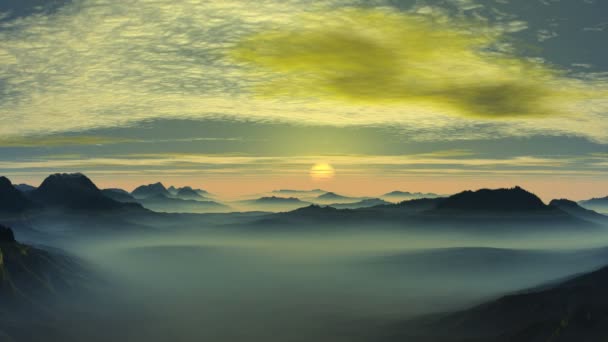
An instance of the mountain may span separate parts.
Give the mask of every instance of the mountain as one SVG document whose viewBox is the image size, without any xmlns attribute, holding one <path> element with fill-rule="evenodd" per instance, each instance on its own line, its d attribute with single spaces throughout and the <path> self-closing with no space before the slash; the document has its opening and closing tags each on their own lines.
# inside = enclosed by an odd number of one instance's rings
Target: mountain
<svg viewBox="0 0 608 342">
<path fill-rule="evenodd" d="M 299 225 L 331 226 L 336 227 L 357 226 L 370 224 L 383 225 L 403 229 L 424 229 L 436 228 L 452 230 L 456 229 L 464 231 L 503 232 L 527 231 L 543 229 L 595 229 L 604 228 L 596 222 L 573 215 L 557 207 L 545 205 L 536 195 L 517 187 L 510 189 L 467 191 L 446 198 L 420 199 L 406 201 L 395 204 L 388 204 L 352 209 L 319 206 L 317 205 L 299 209 L 291 212 L 276 214 L 261 218 L 256 224 L 262 224 L 278 226 Z"/>
<path fill-rule="evenodd" d="M 195 199 L 193 200 L 200 199 L 204 199 L 204 198 L 201 194 L 190 187 L 183 187 L 179 189 L 178 189 L 176 193 L 175 194 L 176 197 L 183 199 Z"/>
<path fill-rule="evenodd" d="M 246 200 L 238 202 L 241 210 L 250 211 L 268 211 L 273 212 L 293 210 L 312 204 L 309 202 L 303 201 L 295 197 L 286 197 L 270 196 L 266 196 L 251 200 Z"/>
<path fill-rule="evenodd" d="M 581 218 L 587 220 L 595 222 L 604 223 L 608 223 L 608 216 L 603 215 L 596 212 L 592 210 L 586 209 L 582 207 L 575 202 L 570 200 L 564 199 L 559 199 L 555 200 L 552 200 L 549 205 L 553 207 L 556 207 L 573 216 Z"/>
<path fill-rule="evenodd" d="M 326 193 L 327 191 L 321 189 L 305 190 L 283 189 L 278 189 L 280 190 L 275 190 L 271 193 L 283 195 L 297 196 L 301 195 L 308 196 L 318 195 Z"/>
<path fill-rule="evenodd" d="M 306 202 L 300 200 L 300 199 L 293 197 L 280 197 L 272 196 L 268 197 L 262 197 L 248 202 L 262 204 L 306 204 Z"/>
<path fill-rule="evenodd" d="M 414 193 L 402 191 L 394 191 L 381 195 L 380 197 L 388 200 L 397 201 L 401 201 L 410 199 L 429 198 L 436 198 L 441 196 L 433 193 L 424 193 L 416 192 Z"/>
<path fill-rule="evenodd" d="M 24 193 L 27 193 L 32 191 L 36 189 L 36 187 L 26 184 L 18 184 L 13 186 L 15 187 L 15 188 Z"/>
<path fill-rule="evenodd" d="M 354 202 L 360 199 L 340 195 L 333 192 L 327 192 L 316 197 L 315 199 L 326 203 L 332 201 L 346 202 L 346 201 L 350 202 Z"/>
<path fill-rule="evenodd" d="M 15 188 L 7 177 L 0 177 L 0 213 L 19 213 L 30 209 L 34 206 L 32 202 L 27 198 L 25 194 Z"/>
<path fill-rule="evenodd" d="M 185 190 L 189 192 L 190 190 L 194 192 L 203 197 L 209 194 L 209 192 L 205 190 L 201 189 L 195 189 L 189 186 L 182 187 L 178 188 L 172 185 L 167 190 L 170 194 L 174 196 L 178 195 L 179 191 L 181 190 Z"/>
<path fill-rule="evenodd" d="M 16 241 L 13 232 L 10 228 L 0 225 L 0 304 L 0 341 L 36 341 L 42 339 L 49 341 L 68 341 L 63 333 L 58 333 L 53 324 L 56 314 L 53 309 L 62 294 L 70 296 L 85 289 L 89 283 L 89 276 L 82 264 L 77 260 L 58 251 L 41 249 L 20 243 Z"/>
<path fill-rule="evenodd" d="M 580 341 L 603 341 L 608 335 L 608 297 L 605 292 L 608 287 L 608 266 L 596 271 L 573 277 L 567 280 L 515 293 L 463 311 L 446 314 L 436 315 L 410 321 L 399 326 L 400 332 L 385 340 L 396 341 L 404 340 L 448 342 L 480 341 L 516 341 L 520 342 L 535 341 L 575 342 Z"/>
<path fill-rule="evenodd" d="M 134 198 L 130 193 L 125 190 L 117 188 L 108 188 L 110 189 L 105 189 L 101 190 L 102 194 L 116 201 L 124 203 L 137 203 L 137 199 Z"/>
<path fill-rule="evenodd" d="M 132 191 L 131 195 L 136 198 L 140 199 L 152 196 L 159 195 L 169 196 L 171 195 L 162 183 L 158 182 L 153 184 L 143 185 L 138 187 Z"/>
<path fill-rule="evenodd" d="M 382 205 L 393 204 L 378 198 L 373 198 L 371 199 L 365 199 L 358 202 L 350 203 L 339 203 L 329 204 L 328 206 L 338 209 L 355 209 L 372 207 Z"/>
<path fill-rule="evenodd" d="M 76 210 L 99 211 L 109 211 L 127 209 L 141 209 L 141 206 L 134 204 L 121 203 L 105 196 L 90 179 L 84 175 L 79 173 L 73 174 L 54 174 L 47 177 L 38 188 L 30 193 L 30 196 L 34 201 L 47 208 L 52 208 Z"/>
<path fill-rule="evenodd" d="M 584 207 L 589 209 L 596 210 L 596 211 L 608 213 L 608 195 L 607 197 L 599 198 L 593 198 L 589 200 L 580 201 L 579 204 Z"/>
<path fill-rule="evenodd" d="M 75 260 L 58 252 L 52 252 L 20 243 L 16 241 L 12 228 L 0 225 L 0 301 L 13 302 L 27 301 L 42 296 L 53 295 L 58 292 L 67 290 L 76 286 L 82 275 L 81 265 Z"/>
<path fill-rule="evenodd" d="M 487 212 L 517 212 L 542 211 L 548 208 L 537 196 L 519 187 L 515 187 L 510 189 L 483 189 L 475 191 L 466 191 L 450 196 L 437 205 L 437 210 L 448 211 Z"/>
<path fill-rule="evenodd" d="M 146 208 L 157 212 L 180 213 L 198 213 L 221 212 L 231 211 L 229 207 L 223 204 L 212 201 L 189 200 L 174 198 L 161 194 L 158 194 L 137 200 Z"/>
</svg>

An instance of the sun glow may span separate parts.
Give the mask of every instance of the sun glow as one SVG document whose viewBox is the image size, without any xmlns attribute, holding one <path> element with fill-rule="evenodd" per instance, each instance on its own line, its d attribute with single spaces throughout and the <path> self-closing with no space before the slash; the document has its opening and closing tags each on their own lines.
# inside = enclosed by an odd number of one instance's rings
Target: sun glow
<svg viewBox="0 0 608 342">
<path fill-rule="evenodd" d="M 310 173 L 311 177 L 315 180 L 328 180 L 333 178 L 335 174 L 335 170 L 334 169 L 330 164 L 326 163 L 317 163 L 311 168 Z"/>
</svg>

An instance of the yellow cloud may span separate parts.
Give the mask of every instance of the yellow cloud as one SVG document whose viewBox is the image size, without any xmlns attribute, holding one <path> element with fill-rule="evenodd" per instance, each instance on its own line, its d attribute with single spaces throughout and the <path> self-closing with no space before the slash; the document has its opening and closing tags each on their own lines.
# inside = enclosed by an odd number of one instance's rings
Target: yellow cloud
<svg viewBox="0 0 608 342">
<path fill-rule="evenodd" d="M 132 139 L 96 136 L 29 136 L 25 137 L 15 137 L 3 139 L 0 139 L 0 147 L 20 147 L 59 146 L 82 145 L 99 145 L 132 142 Z"/>
<path fill-rule="evenodd" d="M 252 88 L 258 95 L 331 99 L 354 103 L 389 104 L 404 104 L 444 112 L 492 118 L 565 114 L 566 102 L 607 95 L 606 87 L 599 91 L 563 76 L 561 72 L 538 62 L 499 52 L 506 30 L 473 21 L 466 22 L 435 15 L 425 15 L 378 10 L 348 9 L 326 14 L 311 14 L 302 17 L 288 28 L 279 26 L 247 36 L 230 54 L 235 60 L 253 66 L 253 76 L 266 81 L 256 83 Z"/>
</svg>

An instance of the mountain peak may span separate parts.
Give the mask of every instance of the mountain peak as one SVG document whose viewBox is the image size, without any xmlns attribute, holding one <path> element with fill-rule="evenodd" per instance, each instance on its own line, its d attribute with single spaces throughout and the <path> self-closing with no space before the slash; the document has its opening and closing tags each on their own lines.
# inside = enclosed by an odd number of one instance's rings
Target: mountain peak
<svg viewBox="0 0 608 342">
<path fill-rule="evenodd" d="M 14 234 L 11 228 L 1 225 L 0 226 L 0 243 L 5 242 L 7 242 L 11 243 L 16 242 L 14 235 Z"/>
<path fill-rule="evenodd" d="M 99 190 L 97 187 L 88 177 L 81 173 L 74 173 L 70 174 L 66 173 L 57 173 L 49 176 L 43 181 L 38 190 L 45 191 L 59 189 L 64 189 L 68 188 L 79 191 L 98 192 Z"/>
<path fill-rule="evenodd" d="M 319 199 L 346 199 L 347 197 L 337 194 L 333 192 L 328 192 L 316 197 Z"/>
<path fill-rule="evenodd" d="M 100 210 L 117 209 L 122 207 L 122 203 L 117 202 L 105 196 L 93 182 L 86 176 L 80 173 L 68 174 L 58 174 L 51 175 L 44 180 L 40 187 L 32 192 L 32 198 L 36 201 L 50 207 L 61 207 L 71 209 Z"/>
<path fill-rule="evenodd" d="M 3 176 L 0 176 L 0 212 L 20 212 L 32 206 L 29 199 L 27 199 L 23 193 L 15 188 L 9 179 Z"/>
<path fill-rule="evenodd" d="M 133 196 L 143 198 L 148 197 L 154 195 L 162 194 L 168 196 L 171 194 L 169 192 L 161 182 L 157 182 L 151 184 L 139 186 L 131 193 Z"/>
<path fill-rule="evenodd" d="M 451 196 L 442 201 L 437 208 L 443 209 L 478 211 L 501 211 L 505 212 L 512 211 L 519 211 L 542 210 L 547 208 L 540 198 L 518 186 L 508 189 L 504 188 L 500 189 L 483 189 L 475 191 L 465 191 Z"/>
</svg>

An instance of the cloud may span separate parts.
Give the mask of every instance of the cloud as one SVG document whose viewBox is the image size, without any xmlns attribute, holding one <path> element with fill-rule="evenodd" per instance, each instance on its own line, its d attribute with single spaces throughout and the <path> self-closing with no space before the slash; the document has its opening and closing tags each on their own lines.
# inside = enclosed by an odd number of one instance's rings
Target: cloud
<svg viewBox="0 0 608 342">
<path fill-rule="evenodd" d="M 598 89 L 566 77 L 559 71 L 539 62 L 498 52 L 496 47 L 505 40 L 504 34 L 522 25 L 488 26 L 480 22 L 459 20 L 442 16 L 412 14 L 383 10 L 348 9 L 322 14 L 307 15 L 289 27 L 279 27 L 256 33 L 242 41 L 233 54 L 236 59 L 253 67 L 255 77 L 267 80 L 252 86 L 253 91 L 263 96 L 296 97 L 309 97 L 361 103 L 398 104 L 431 108 L 438 112 L 455 113 L 474 117 L 495 118 L 568 114 L 566 102 L 598 98 L 608 94 L 604 84 Z"/>
<path fill-rule="evenodd" d="M 76 0 L 50 13 L 38 13 L 0 23 L 0 134 L 6 141 L 48 134 L 133 125 L 148 119 L 188 118 L 192 119 L 229 118 L 244 121 L 281 121 L 307 125 L 358 126 L 390 126 L 400 128 L 413 139 L 469 139 L 510 135 L 557 134 L 585 136 L 608 142 L 608 124 L 604 77 L 572 79 L 542 64 L 502 53 L 509 43 L 505 35 L 526 25 L 505 22 L 492 25 L 451 18 L 439 10 L 425 15 L 400 12 L 394 8 L 371 6 L 368 1 L 336 0 L 323 2 L 263 0 L 255 3 L 243 0 L 205 1 L 183 0 Z M 260 44 L 266 55 L 280 54 L 288 58 L 285 63 L 250 51 L 248 45 L 265 36 L 279 44 Z M 473 1 L 454 1 L 469 9 Z M 289 38 L 296 38 L 296 45 L 288 45 Z M 252 96 L 251 89 L 266 96 Z M 543 114 L 548 116 L 541 120 L 531 118 Z M 509 121 L 495 119 L 510 116 Z M 315 49 L 305 48 L 313 42 Z"/>
<path fill-rule="evenodd" d="M 78 146 L 87 145 L 100 145 L 124 143 L 134 142 L 136 140 L 125 138 L 94 136 L 30 136 L 26 137 L 17 137 L 0 139 L 0 147 L 36 147 L 43 146 L 47 147 L 64 146 L 70 146 L 74 145 Z"/>
</svg>

